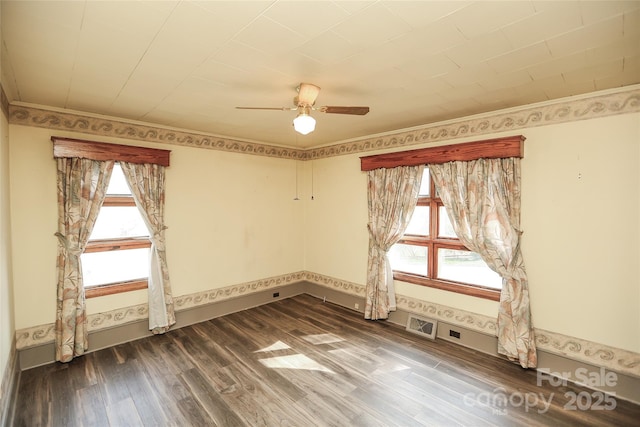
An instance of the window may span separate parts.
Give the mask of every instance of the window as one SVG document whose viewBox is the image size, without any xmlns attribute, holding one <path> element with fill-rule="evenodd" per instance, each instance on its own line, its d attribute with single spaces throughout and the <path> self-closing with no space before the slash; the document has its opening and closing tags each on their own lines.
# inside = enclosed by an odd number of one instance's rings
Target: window
<svg viewBox="0 0 640 427">
<path fill-rule="evenodd" d="M 84 252 L 81 256 L 85 294 L 87 298 L 147 288 L 150 264 L 149 260 L 151 244 L 148 230 L 138 209 L 119 162 L 154 165 L 169 167 L 170 151 L 157 149 L 98 142 L 52 136 L 54 158 L 75 158 L 80 157 L 100 161 L 115 161 L 106 196 Z"/>
<path fill-rule="evenodd" d="M 111 176 L 106 196 L 85 250 L 81 257 L 86 298 L 146 288 L 147 284 L 149 264 L 148 260 L 150 247 L 149 232 L 139 212 L 120 166 L 116 162 Z"/>
<path fill-rule="evenodd" d="M 435 190 L 435 186 L 431 181 L 429 171 L 425 168 L 416 208 L 403 237 L 389 252 L 389 256 L 395 279 L 416 284 L 499 301 L 502 281 L 499 275 L 491 270 L 476 253 L 469 251 L 460 241 L 455 234 L 444 207 Z M 521 135 L 459 144 L 441 146 L 361 157 L 361 171 L 368 171 L 380 168 L 390 168 L 405 166 L 440 164 L 452 161 L 469 161 L 482 158 L 494 158 L 523 157 L 523 143 L 525 138 Z"/>
<path fill-rule="evenodd" d="M 478 254 L 470 251 L 457 238 L 441 200 L 437 196 L 434 184 L 430 178 L 429 169 L 425 168 L 419 193 L 417 205 L 409 224 L 402 239 L 392 247 L 388 254 L 396 279 L 412 283 L 481 296 L 493 299 L 498 295 L 502 285 L 502 278 L 487 266 Z"/>
</svg>

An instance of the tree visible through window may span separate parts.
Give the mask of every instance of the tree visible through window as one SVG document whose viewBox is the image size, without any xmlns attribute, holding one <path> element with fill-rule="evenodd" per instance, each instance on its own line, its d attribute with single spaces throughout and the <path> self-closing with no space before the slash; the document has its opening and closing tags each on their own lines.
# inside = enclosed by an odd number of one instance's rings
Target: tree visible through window
<svg viewBox="0 0 640 427">
<path fill-rule="evenodd" d="M 91 297 L 144 288 L 148 286 L 149 264 L 148 260 L 150 247 L 149 232 L 135 203 L 133 196 L 120 166 L 115 163 L 106 196 L 93 229 L 86 248 L 81 258 L 85 291 L 87 297 Z"/>
</svg>

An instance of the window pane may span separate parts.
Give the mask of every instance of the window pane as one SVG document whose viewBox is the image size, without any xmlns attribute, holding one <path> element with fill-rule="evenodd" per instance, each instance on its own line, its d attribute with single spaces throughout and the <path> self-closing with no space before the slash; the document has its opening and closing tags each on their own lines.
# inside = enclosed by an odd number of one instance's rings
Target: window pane
<svg viewBox="0 0 640 427">
<path fill-rule="evenodd" d="M 103 206 L 100 211 L 90 238 L 90 240 L 124 237 L 135 237 L 150 236 L 147 228 L 136 206 Z"/>
<path fill-rule="evenodd" d="M 430 174 L 429 170 L 425 166 L 421 182 L 421 184 L 419 192 L 419 196 L 429 196 L 430 192 Z"/>
<path fill-rule="evenodd" d="M 113 168 L 112 174 L 110 180 L 107 190 L 107 194 L 112 195 L 132 195 L 123 172 L 119 164 L 116 163 Z"/>
<path fill-rule="evenodd" d="M 445 206 L 439 206 L 439 228 L 438 237 L 454 238 L 458 238 L 454 230 L 446 210 Z"/>
<path fill-rule="evenodd" d="M 139 249 L 123 250 L 89 253 L 85 253 L 81 256 L 84 284 L 85 287 L 131 280 L 147 278 L 149 265 L 149 248 L 141 248 Z"/>
<path fill-rule="evenodd" d="M 394 270 L 422 275 L 427 275 L 428 271 L 427 256 L 428 248 L 424 246 L 411 245 L 405 244 L 396 244 L 389 250 L 388 254 L 393 271 Z"/>
<path fill-rule="evenodd" d="M 449 280 L 470 284 L 489 287 L 497 289 L 502 289 L 502 280 L 500 276 L 492 270 L 486 264 L 477 253 L 468 251 L 439 248 L 437 251 L 438 255 L 438 279 Z"/>
<path fill-rule="evenodd" d="M 429 206 L 416 206 L 409 224 L 406 230 L 405 229 L 405 234 L 409 234 L 427 236 L 429 233 Z"/>
</svg>

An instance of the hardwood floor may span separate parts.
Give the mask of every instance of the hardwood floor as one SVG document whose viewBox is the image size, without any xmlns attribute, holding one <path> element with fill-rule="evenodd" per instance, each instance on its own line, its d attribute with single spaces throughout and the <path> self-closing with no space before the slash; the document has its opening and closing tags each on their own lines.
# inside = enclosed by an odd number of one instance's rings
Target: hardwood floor
<svg viewBox="0 0 640 427">
<path fill-rule="evenodd" d="M 18 393 L 18 406 L 13 425 L 20 426 L 369 426 L 490 426 L 555 426 L 596 425 L 637 426 L 640 421 L 640 407 L 621 400 L 606 401 L 614 410 L 596 410 L 594 397 L 590 410 L 569 410 L 572 394 L 594 393 L 572 385 L 553 387 L 546 383 L 537 387 L 536 373 L 499 359 L 442 340 L 430 341 L 388 323 L 365 321 L 360 314 L 306 295 L 301 295 L 191 326 L 88 354 L 67 364 L 52 364 L 22 372 Z"/>
</svg>

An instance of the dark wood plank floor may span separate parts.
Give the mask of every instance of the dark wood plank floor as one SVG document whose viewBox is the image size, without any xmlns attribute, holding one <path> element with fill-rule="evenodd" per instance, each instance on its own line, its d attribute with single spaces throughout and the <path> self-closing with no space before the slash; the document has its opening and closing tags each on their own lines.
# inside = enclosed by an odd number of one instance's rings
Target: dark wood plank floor
<svg viewBox="0 0 640 427">
<path fill-rule="evenodd" d="M 429 341 L 388 323 L 364 321 L 359 314 L 306 295 L 302 295 L 195 325 L 88 354 L 67 364 L 54 364 L 22 372 L 18 395 L 18 406 L 14 424 L 18 426 L 425 426 L 487 426 L 492 425 L 509 426 L 640 425 L 640 406 L 617 399 L 613 410 L 567 410 L 564 406 L 572 404 L 565 394 L 591 392 L 571 385 L 561 387 L 537 386 L 536 374 L 508 362 L 439 340 Z"/>
</svg>

